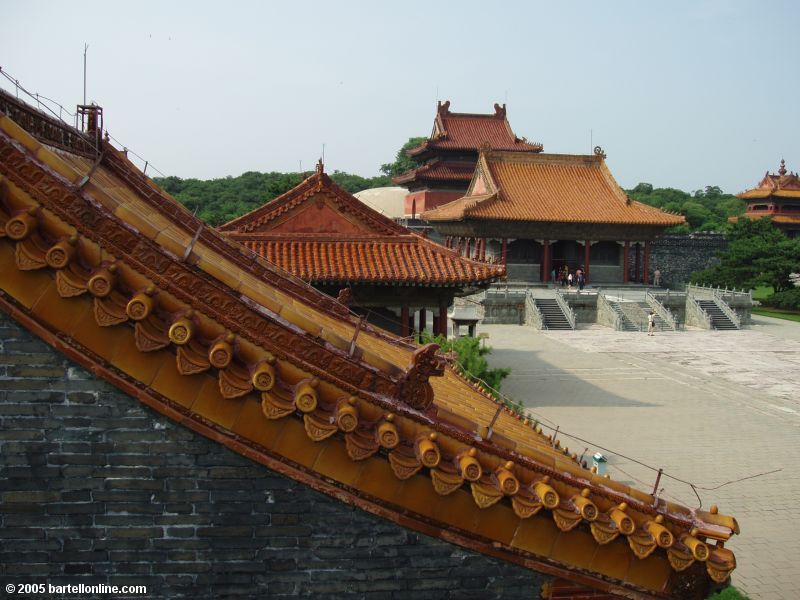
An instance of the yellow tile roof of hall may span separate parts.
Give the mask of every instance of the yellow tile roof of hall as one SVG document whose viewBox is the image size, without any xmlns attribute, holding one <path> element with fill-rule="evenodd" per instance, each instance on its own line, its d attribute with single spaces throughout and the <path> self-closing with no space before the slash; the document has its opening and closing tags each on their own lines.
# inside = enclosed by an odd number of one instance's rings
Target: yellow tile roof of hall
<svg viewBox="0 0 800 600">
<path fill-rule="evenodd" d="M 468 219 L 483 220 L 624 224 L 666 227 L 683 224 L 684 218 L 632 200 L 627 196 L 614 179 L 602 154 L 588 155 L 545 154 L 496 151 L 484 147 L 468 191 L 464 197 L 424 213 L 421 218 L 430 221 L 459 221 Z"/>
</svg>

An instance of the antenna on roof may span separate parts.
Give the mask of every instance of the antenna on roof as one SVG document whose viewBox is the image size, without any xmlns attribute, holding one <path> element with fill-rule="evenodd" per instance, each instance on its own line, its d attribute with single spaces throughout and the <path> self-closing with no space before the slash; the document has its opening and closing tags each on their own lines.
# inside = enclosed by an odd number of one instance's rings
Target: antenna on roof
<svg viewBox="0 0 800 600">
<path fill-rule="evenodd" d="M 590 129 L 590 149 L 592 149 L 594 148 L 593 141 L 593 131 L 594 130 Z"/>
<path fill-rule="evenodd" d="M 322 146 L 322 162 L 324 165 L 325 159 L 325 143 L 323 143 Z"/>
<path fill-rule="evenodd" d="M 436 90 L 436 99 L 437 103 L 438 103 L 440 99 L 439 96 L 439 87 L 437 83 Z"/>
<path fill-rule="evenodd" d="M 83 60 L 83 104 L 86 105 L 86 93 L 87 87 L 86 83 L 87 77 L 87 58 L 88 44 L 85 44 Z"/>
<path fill-rule="evenodd" d="M 302 161 L 300 158 L 299 163 L 299 172 L 302 178 L 303 169 L 302 171 Z"/>
</svg>

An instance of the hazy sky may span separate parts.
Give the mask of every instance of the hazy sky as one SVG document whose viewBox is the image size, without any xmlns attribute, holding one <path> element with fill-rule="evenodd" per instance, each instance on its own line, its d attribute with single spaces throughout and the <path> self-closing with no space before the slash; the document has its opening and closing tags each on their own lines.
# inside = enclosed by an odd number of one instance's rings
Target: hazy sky
<svg viewBox="0 0 800 600">
<path fill-rule="evenodd" d="M 111 134 L 166 174 L 204 178 L 237 175 L 245 171 L 294 171 L 312 168 L 325 142 L 326 168 L 373 176 L 409 136 L 430 134 L 437 99 L 450 99 L 455 112 L 492 112 L 493 103 L 507 101 L 510 121 L 516 134 L 544 144 L 545 152 L 589 153 L 590 138 L 605 149 L 610 167 L 623 188 L 642 181 L 689 190 L 713 184 L 734 193 L 752 186 L 784 156 L 789 169 L 800 170 L 798 54 L 800 3 L 712 1 L 678 2 L 354 2 L 50 2 L 3 0 L 3 34 L 0 38 L 0 65 L 30 90 L 55 99 L 71 110 L 82 100 L 83 45 L 88 42 L 88 99 L 105 107 L 105 123 Z"/>
</svg>

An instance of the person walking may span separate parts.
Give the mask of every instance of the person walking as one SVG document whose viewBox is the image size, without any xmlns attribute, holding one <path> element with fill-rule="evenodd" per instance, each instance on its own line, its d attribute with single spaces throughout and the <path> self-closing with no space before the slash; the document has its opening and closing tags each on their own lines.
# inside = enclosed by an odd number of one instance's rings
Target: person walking
<svg viewBox="0 0 800 600">
<path fill-rule="evenodd" d="M 651 310 L 648 316 L 648 331 L 647 335 L 650 336 L 654 336 L 655 314 L 655 312 Z"/>
<path fill-rule="evenodd" d="M 571 272 L 567 275 L 568 289 L 572 290 L 573 279 L 573 275 Z"/>
<path fill-rule="evenodd" d="M 661 272 L 658 268 L 654 271 L 653 284 L 654 286 L 659 287 L 661 286 Z"/>
</svg>

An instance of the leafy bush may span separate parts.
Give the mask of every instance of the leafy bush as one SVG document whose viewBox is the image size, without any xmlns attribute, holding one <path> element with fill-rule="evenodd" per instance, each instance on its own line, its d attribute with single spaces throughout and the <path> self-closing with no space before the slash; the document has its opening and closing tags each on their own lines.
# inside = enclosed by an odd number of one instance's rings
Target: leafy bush
<svg viewBox="0 0 800 600">
<path fill-rule="evenodd" d="M 433 337 L 425 331 L 420 338 L 423 343 L 436 342 L 443 352 L 455 351 L 457 357 L 457 361 L 463 368 L 467 376 L 477 379 L 486 384 L 482 386 L 486 391 L 497 397 L 496 391 L 499 391 L 503 380 L 511 372 L 511 368 L 501 368 L 489 369 L 488 363 L 485 356 L 491 352 L 492 348 L 481 344 L 481 340 L 470 337 L 463 337 L 453 340 L 449 340 L 442 336 Z"/>
<path fill-rule="evenodd" d="M 707 600 L 749 600 L 749 598 L 743 594 L 734 587 L 730 586 L 710 596 Z"/>
<path fill-rule="evenodd" d="M 794 288 L 775 293 L 771 295 L 761 302 L 766 306 L 788 310 L 796 310 L 800 311 L 800 288 Z"/>
</svg>

